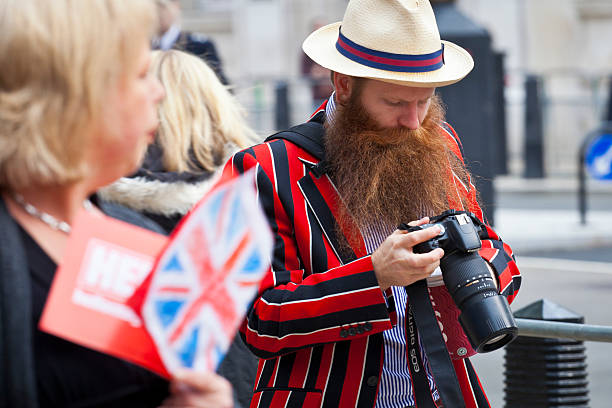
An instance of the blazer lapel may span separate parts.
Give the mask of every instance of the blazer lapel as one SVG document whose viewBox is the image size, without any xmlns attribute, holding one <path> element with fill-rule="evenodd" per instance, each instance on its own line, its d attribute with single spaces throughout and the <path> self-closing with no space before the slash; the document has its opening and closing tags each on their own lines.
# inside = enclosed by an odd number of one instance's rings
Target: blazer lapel
<svg viewBox="0 0 612 408">
<path fill-rule="evenodd" d="M 314 176 L 313 171 L 309 171 L 305 176 L 297 182 L 306 200 L 307 204 L 315 215 L 316 219 L 339 260 L 344 264 L 351 262 L 354 260 L 367 255 L 363 238 L 359 235 L 360 239 L 358 243 L 354 243 L 350 248 L 346 245 L 348 233 L 350 228 L 357 228 L 355 224 L 347 225 L 343 225 L 342 229 L 338 228 L 338 207 L 342 202 L 335 187 L 327 175 L 323 174 L 319 177 Z"/>
</svg>

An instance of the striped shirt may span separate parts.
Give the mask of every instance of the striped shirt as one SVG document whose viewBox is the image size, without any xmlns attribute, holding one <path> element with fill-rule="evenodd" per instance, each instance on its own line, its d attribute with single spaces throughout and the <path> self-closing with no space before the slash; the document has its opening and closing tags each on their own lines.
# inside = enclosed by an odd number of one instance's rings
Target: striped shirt
<svg viewBox="0 0 612 408">
<path fill-rule="evenodd" d="M 397 323 L 392 329 L 383 332 L 384 344 L 384 359 L 382 372 L 376 404 L 376 408 L 402 408 L 415 405 L 411 381 L 410 371 L 406 357 L 407 352 L 405 331 L 407 294 L 404 287 L 391 287 L 396 305 Z M 374 252 L 387 236 L 393 232 L 392 228 L 376 227 L 368 227 L 362 232 L 368 254 Z M 427 358 L 421 345 L 420 349 L 422 361 L 423 361 L 434 400 L 439 399 L 438 392 L 435 388 Z"/>
<path fill-rule="evenodd" d="M 396 326 L 383 332 L 384 344 L 384 360 L 376 403 L 376 408 L 402 408 L 415 405 L 408 362 L 406 358 L 407 352 L 405 331 L 407 295 L 404 287 L 391 287 L 396 304 L 397 320 Z M 387 237 L 393 232 L 393 228 L 378 225 L 365 228 L 362 232 L 368 254 L 374 252 Z M 423 361 L 434 400 L 438 400 L 439 396 L 433 380 L 427 358 L 421 345 L 420 349 L 422 361 Z M 335 99 L 335 93 L 333 93 L 326 106 L 326 121 L 333 121 L 336 112 Z"/>
</svg>

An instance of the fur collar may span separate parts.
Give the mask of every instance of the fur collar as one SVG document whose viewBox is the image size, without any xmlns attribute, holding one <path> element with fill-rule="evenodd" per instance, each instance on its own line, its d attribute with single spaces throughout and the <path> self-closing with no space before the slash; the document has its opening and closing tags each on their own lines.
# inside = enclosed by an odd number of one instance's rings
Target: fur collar
<svg viewBox="0 0 612 408">
<path fill-rule="evenodd" d="M 214 183 L 217 177 L 210 177 L 196 183 L 191 183 L 183 181 L 164 181 L 141 177 L 128 178 L 124 177 L 112 184 L 103 188 L 98 191 L 100 198 L 112 202 L 118 203 L 138 211 L 142 211 L 167 216 L 179 214 L 184 216 L 203 196 Z"/>
</svg>

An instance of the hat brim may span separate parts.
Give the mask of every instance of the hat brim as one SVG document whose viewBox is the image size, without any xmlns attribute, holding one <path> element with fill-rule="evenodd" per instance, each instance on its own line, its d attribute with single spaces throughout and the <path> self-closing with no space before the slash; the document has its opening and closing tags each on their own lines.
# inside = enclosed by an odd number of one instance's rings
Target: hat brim
<svg viewBox="0 0 612 408">
<path fill-rule="evenodd" d="M 441 41 L 444 45 L 444 65 L 435 71 L 425 72 L 397 72 L 383 70 L 360 64 L 347 58 L 338 52 L 336 48 L 336 43 L 341 22 L 336 22 L 320 28 L 309 35 L 303 43 L 302 47 L 304 52 L 313 60 L 320 65 L 333 71 L 352 76 L 369 78 L 406 86 L 423 87 L 439 87 L 449 85 L 457 82 L 464 78 L 473 68 L 474 64 L 472 57 L 466 50 L 448 41 Z"/>
</svg>

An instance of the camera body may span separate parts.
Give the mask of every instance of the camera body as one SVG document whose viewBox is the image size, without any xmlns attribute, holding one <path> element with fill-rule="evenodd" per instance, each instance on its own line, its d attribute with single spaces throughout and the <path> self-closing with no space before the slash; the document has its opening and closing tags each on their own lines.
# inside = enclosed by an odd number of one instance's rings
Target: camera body
<svg viewBox="0 0 612 408">
<path fill-rule="evenodd" d="M 480 221 L 472 214 L 464 211 L 448 210 L 437 216 L 431 218 L 429 224 L 412 227 L 402 223 L 398 228 L 412 232 L 436 226 L 441 227 L 440 235 L 412 247 L 415 253 L 425 253 L 440 247 L 446 252 L 440 262 L 444 283 L 453 300 L 460 311 L 459 321 L 473 349 L 479 352 L 489 352 L 504 346 L 517 336 L 518 330 L 506 298 L 498 293 L 495 279 L 486 263 L 477 252 L 481 247 L 480 234 L 481 230 Z"/>
<path fill-rule="evenodd" d="M 409 227 L 408 230 L 417 230 L 429 228 L 438 225 L 441 229 L 441 233 L 436 237 L 432 239 L 416 245 L 413 249 L 415 253 L 425 253 L 438 248 L 442 248 L 447 256 L 455 252 L 469 253 L 477 251 L 481 248 L 481 242 L 478 231 L 470 216 L 466 213 L 453 210 L 449 210 L 431 219 L 429 224 L 422 225 L 418 227 Z"/>
</svg>

